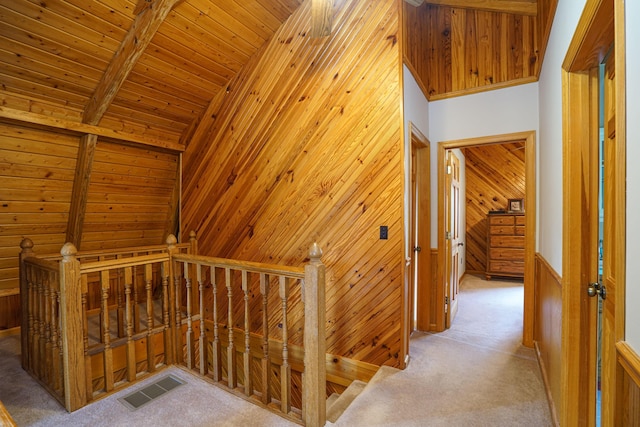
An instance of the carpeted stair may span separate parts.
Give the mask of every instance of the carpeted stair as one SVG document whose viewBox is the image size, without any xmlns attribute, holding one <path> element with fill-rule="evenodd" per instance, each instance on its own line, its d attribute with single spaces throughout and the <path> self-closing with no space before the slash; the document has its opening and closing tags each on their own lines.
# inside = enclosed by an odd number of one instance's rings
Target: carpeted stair
<svg viewBox="0 0 640 427">
<path fill-rule="evenodd" d="M 399 370 L 388 366 L 382 366 L 371 379 L 369 383 L 357 380 L 353 381 L 342 394 L 333 393 L 327 400 L 327 422 L 335 423 L 338 419 L 355 399 L 370 385 L 377 383 L 381 381 L 388 376 L 400 371 Z"/>
</svg>

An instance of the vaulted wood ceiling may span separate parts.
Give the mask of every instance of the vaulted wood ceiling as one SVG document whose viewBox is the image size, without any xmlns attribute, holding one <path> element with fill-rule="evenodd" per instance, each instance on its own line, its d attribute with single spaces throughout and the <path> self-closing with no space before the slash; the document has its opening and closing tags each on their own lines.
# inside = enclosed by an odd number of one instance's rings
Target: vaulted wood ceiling
<svg viewBox="0 0 640 427">
<path fill-rule="evenodd" d="M 51 124 L 36 114 L 99 127 L 104 129 L 79 128 L 99 132 L 119 131 L 121 137 L 177 149 L 187 139 L 211 101 L 227 84 L 300 4 L 302 0 L 215 0 L 16 0 L 0 3 L 0 75 L 3 116 Z M 60 127 L 69 124 L 58 121 Z M 26 111 L 33 115 L 17 113 Z"/>
<path fill-rule="evenodd" d="M 226 90 L 228 83 L 304 0 L 15 0 L 0 3 L 0 118 L 21 120 L 170 148 L 179 149 L 190 138 L 216 94 Z M 406 61 L 417 75 L 428 96 L 442 96 L 452 92 L 537 78 L 544 41 L 557 0 L 429 0 L 418 8 L 405 4 L 407 34 L 405 48 Z M 330 8 L 318 6 L 319 32 L 330 28 Z M 332 4 L 330 0 L 307 0 L 322 5 Z"/>
</svg>

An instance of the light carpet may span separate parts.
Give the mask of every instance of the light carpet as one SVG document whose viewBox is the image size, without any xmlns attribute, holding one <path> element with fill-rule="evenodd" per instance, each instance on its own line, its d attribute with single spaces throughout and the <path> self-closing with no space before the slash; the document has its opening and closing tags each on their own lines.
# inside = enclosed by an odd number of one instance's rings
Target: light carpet
<svg viewBox="0 0 640 427">
<path fill-rule="evenodd" d="M 465 276 L 459 297 L 459 312 L 450 329 L 440 334 L 414 333 L 410 343 L 411 359 L 407 370 L 391 372 L 383 379 L 370 384 L 336 422 L 334 426 L 463 426 L 468 427 L 479 426 L 552 426 L 552 422 L 538 364 L 533 350 L 522 346 L 523 283 L 504 281 L 488 281 L 472 276 Z"/>
<path fill-rule="evenodd" d="M 487 281 L 468 275 L 461 285 L 459 312 L 450 330 L 439 334 L 414 333 L 410 345 L 411 362 L 405 372 L 385 367 L 347 409 L 334 425 L 354 427 L 361 426 L 466 426 L 526 426 L 531 427 L 552 425 L 540 374 L 533 350 L 521 347 L 522 323 L 522 283 Z M 296 425 L 226 392 L 174 366 L 163 370 L 161 375 L 170 373 L 188 382 L 136 411 L 130 411 L 116 399 L 139 389 L 156 378 L 151 378 L 73 413 L 69 414 L 19 366 L 19 335 L 0 338 L 0 398 L 19 426 L 260 426 L 288 427 Z"/>
</svg>

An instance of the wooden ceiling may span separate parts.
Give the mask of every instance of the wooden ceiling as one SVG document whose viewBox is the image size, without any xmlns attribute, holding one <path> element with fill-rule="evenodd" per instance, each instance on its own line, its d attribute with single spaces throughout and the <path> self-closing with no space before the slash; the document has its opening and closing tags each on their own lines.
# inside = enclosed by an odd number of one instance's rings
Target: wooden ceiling
<svg viewBox="0 0 640 427">
<path fill-rule="evenodd" d="M 216 94 L 226 90 L 227 84 L 300 4 L 302 0 L 41 0 L 15 0 L 0 3 L 0 95 L 3 117 L 63 127 L 79 122 L 100 128 L 77 128 L 99 134 L 118 132 L 121 138 L 173 148 L 185 142 Z M 51 124 L 42 116 L 60 119 Z"/>
<path fill-rule="evenodd" d="M 304 0 L 14 0 L 0 3 L 0 119 L 28 122 L 178 150 L 189 140 L 216 95 L 227 90 L 228 83 Z M 409 28 L 405 52 L 406 61 L 414 71 L 428 96 L 438 96 L 463 89 L 513 81 L 520 84 L 523 77 L 536 78 L 539 69 L 541 46 L 539 34 L 544 34 L 549 13 L 555 0 L 429 0 L 418 8 L 406 4 L 407 22 L 422 22 Z M 511 54 L 530 55 L 510 65 L 524 65 L 524 71 L 504 72 L 489 78 L 478 64 L 455 60 L 456 52 L 466 51 L 462 58 L 483 58 L 500 63 L 500 58 L 482 47 L 487 35 L 468 33 L 482 28 L 474 27 L 456 28 L 451 19 L 451 10 L 470 10 L 522 18 L 513 24 L 527 30 L 536 26 L 523 42 L 520 30 L 508 31 L 498 28 L 507 21 L 500 18 L 488 21 L 503 38 L 494 45 L 503 45 Z M 308 0 L 315 5 L 322 35 L 331 27 L 329 0 Z M 465 39 L 476 37 L 481 41 L 457 46 L 451 36 L 460 30 Z"/>
<path fill-rule="evenodd" d="M 558 0 L 425 0 L 406 0 L 404 11 L 405 42 L 404 47 L 404 62 L 410 69 L 429 100 L 435 100 L 537 81 L 556 6 Z"/>
</svg>

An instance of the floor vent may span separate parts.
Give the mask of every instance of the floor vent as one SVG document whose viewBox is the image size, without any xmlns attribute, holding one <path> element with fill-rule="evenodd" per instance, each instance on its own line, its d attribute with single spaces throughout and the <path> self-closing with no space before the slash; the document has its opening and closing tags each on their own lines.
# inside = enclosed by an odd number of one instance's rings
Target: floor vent
<svg viewBox="0 0 640 427">
<path fill-rule="evenodd" d="M 186 383 L 186 382 L 172 375 L 169 375 L 157 380 L 141 389 L 117 400 L 120 402 L 131 410 L 136 410 L 177 387 Z"/>
</svg>

